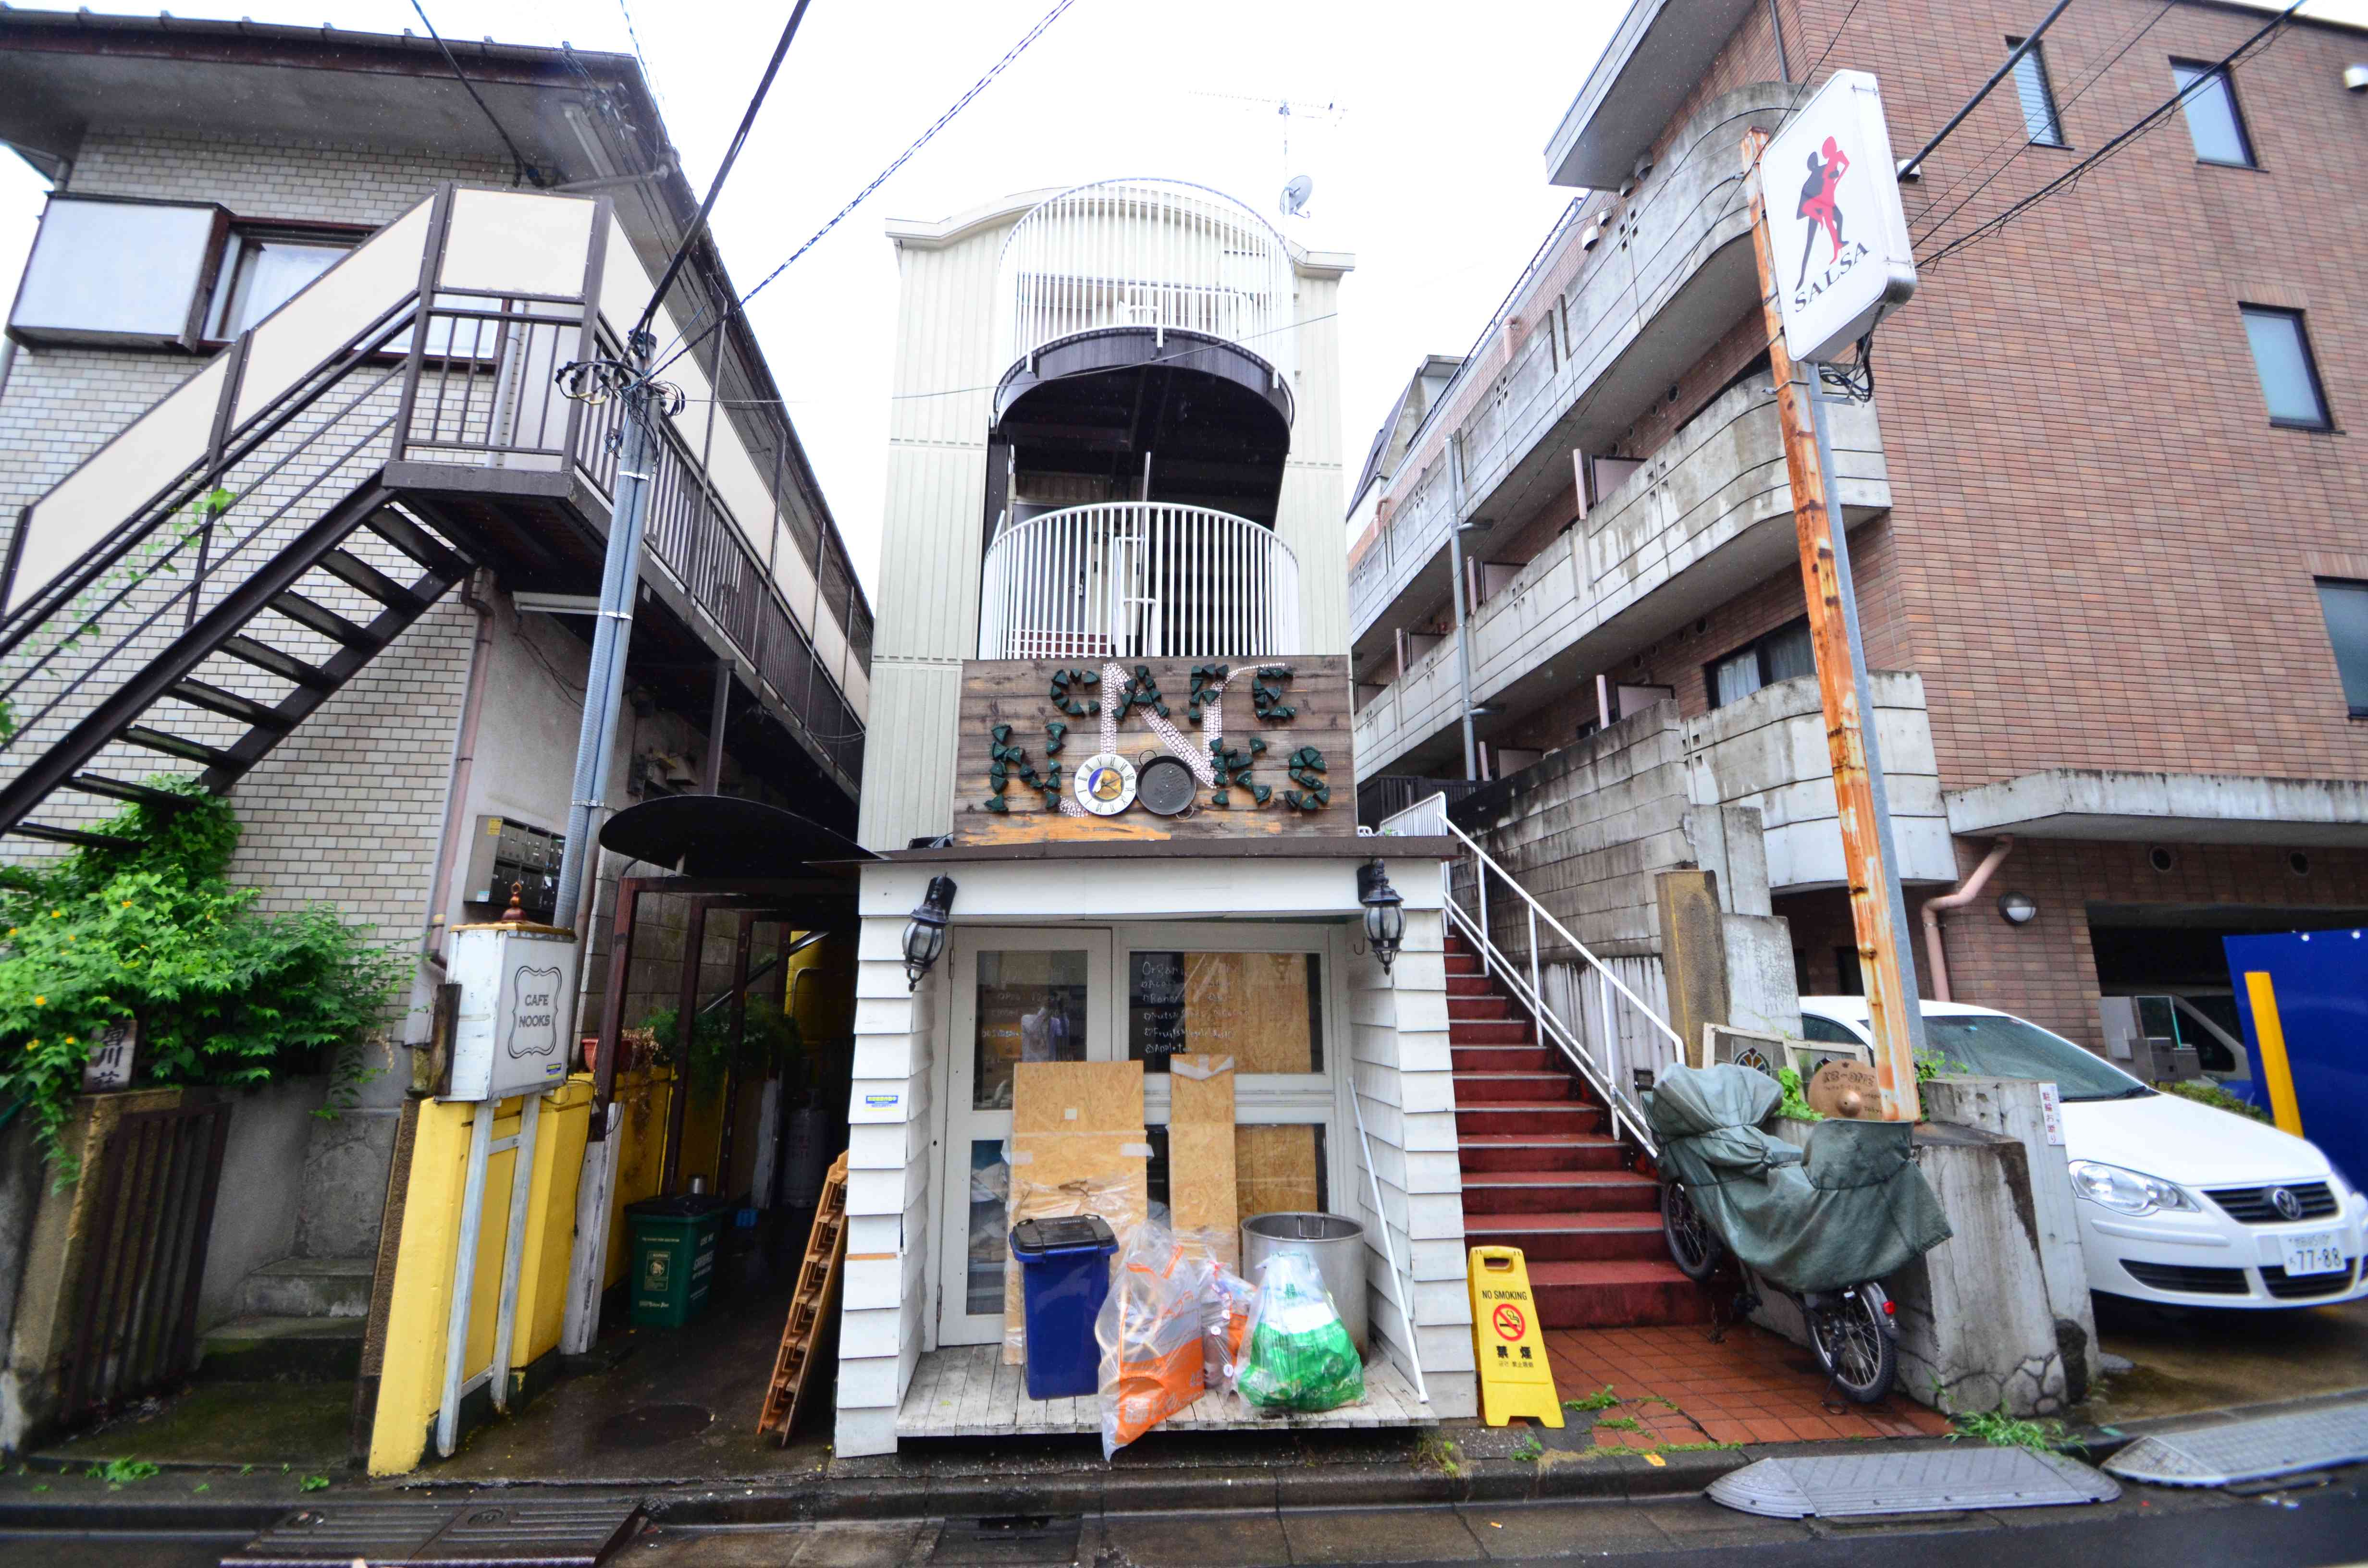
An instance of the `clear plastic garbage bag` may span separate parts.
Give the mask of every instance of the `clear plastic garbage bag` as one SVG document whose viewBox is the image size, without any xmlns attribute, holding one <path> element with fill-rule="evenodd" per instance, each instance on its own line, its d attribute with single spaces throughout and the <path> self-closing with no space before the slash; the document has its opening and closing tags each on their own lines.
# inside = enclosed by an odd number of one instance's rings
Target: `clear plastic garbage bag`
<svg viewBox="0 0 2368 1568">
<path fill-rule="evenodd" d="M 1287 1251 L 1271 1254 L 1259 1267 L 1259 1279 L 1235 1389 L 1246 1402 L 1263 1410 L 1313 1413 L 1361 1402 L 1364 1393 L 1361 1359 L 1325 1286 L 1318 1266 L 1304 1255 Z"/>
<path fill-rule="evenodd" d="M 1180 1242 L 1167 1227 L 1144 1221 L 1126 1233 L 1095 1330 L 1101 1353 L 1099 1392 L 1103 1449 L 1106 1460 L 1166 1417 L 1197 1401 L 1206 1390 L 1204 1325 L 1212 1298 L 1213 1266 L 1198 1247 Z"/>
</svg>

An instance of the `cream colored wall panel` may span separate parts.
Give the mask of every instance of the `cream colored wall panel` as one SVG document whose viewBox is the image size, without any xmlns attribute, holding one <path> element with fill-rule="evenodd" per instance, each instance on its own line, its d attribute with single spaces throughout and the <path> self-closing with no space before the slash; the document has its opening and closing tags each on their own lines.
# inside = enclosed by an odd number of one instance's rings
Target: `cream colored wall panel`
<svg viewBox="0 0 2368 1568">
<path fill-rule="evenodd" d="M 598 210 L 593 200 L 515 192 L 463 189 L 455 192 L 439 278 L 442 286 L 451 290 L 574 296 L 582 289 L 586 247 Z"/>
<path fill-rule="evenodd" d="M 974 655 L 977 630 L 982 508 L 985 476 L 984 446 L 892 445 L 886 490 L 880 574 L 882 587 L 874 655 L 957 659 Z"/>
<path fill-rule="evenodd" d="M 872 672 L 872 705 L 858 841 L 875 851 L 903 847 L 914 837 L 950 831 L 961 678 L 960 664 L 875 658 Z"/>
</svg>

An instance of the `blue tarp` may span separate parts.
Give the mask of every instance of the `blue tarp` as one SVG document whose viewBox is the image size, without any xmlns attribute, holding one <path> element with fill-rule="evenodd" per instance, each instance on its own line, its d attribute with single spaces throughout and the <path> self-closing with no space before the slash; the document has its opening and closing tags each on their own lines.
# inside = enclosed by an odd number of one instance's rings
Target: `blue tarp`
<svg viewBox="0 0 2368 1568">
<path fill-rule="evenodd" d="M 2368 1184 L 2368 932 L 2355 929 L 2224 937 L 2224 946 L 2254 1071 L 2250 1084 L 2227 1084 L 2266 1110 L 2272 1108 L 2267 1093 L 2260 1032 L 2249 993 L 2248 973 L 2267 973 L 2279 1015 L 2303 1132 L 2355 1187 Z"/>
</svg>

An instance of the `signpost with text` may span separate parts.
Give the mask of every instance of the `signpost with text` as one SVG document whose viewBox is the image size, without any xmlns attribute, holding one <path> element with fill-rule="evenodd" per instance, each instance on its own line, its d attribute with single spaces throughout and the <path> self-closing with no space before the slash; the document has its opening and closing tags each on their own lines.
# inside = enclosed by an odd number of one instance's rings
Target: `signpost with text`
<svg viewBox="0 0 2368 1568">
<path fill-rule="evenodd" d="M 1883 1118 L 1914 1121 L 1920 1113 L 1914 1062 L 1925 1041 L 1876 735 L 1863 700 L 1867 678 L 1844 528 L 1838 518 L 1818 374 L 1824 365 L 1851 350 L 1888 312 L 1911 297 L 1917 280 L 1877 83 L 1866 73 L 1842 70 L 1785 119 L 1775 135 L 1755 129 L 1744 140 L 1759 276 L 1784 441 L 1808 614 L 1827 726 L 1856 943 L 1865 986 Z"/>
</svg>

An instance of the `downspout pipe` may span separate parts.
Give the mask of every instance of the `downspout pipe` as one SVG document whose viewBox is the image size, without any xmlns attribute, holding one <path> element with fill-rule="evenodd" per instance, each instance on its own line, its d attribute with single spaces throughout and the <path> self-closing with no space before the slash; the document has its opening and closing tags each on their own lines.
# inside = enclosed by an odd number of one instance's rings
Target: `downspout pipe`
<svg viewBox="0 0 2368 1568">
<path fill-rule="evenodd" d="M 2012 835 L 1997 836 L 1984 858 L 1956 889 L 1928 900 L 1922 907 L 1921 917 L 1935 1002 L 1953 1001 L 1940 923 L 1941 913 L 1964 907 L 1980 895 L 1992 875 L 2009 854 L 2014 842 Z"/>
<path fill-rule="evenodd" d="M 490 573 L 472 573 L 461 590 L 461 601 L 477 618 L 469 676 L 448 785 L 447 804 L 420 949 L 420 958 L 441 974 L 445 968 L 440 938 L 447 920 L 448 901 L 459 849 L 490 666 L 495 606 L 479 591 L 492 587 Z"/>
</svg>

